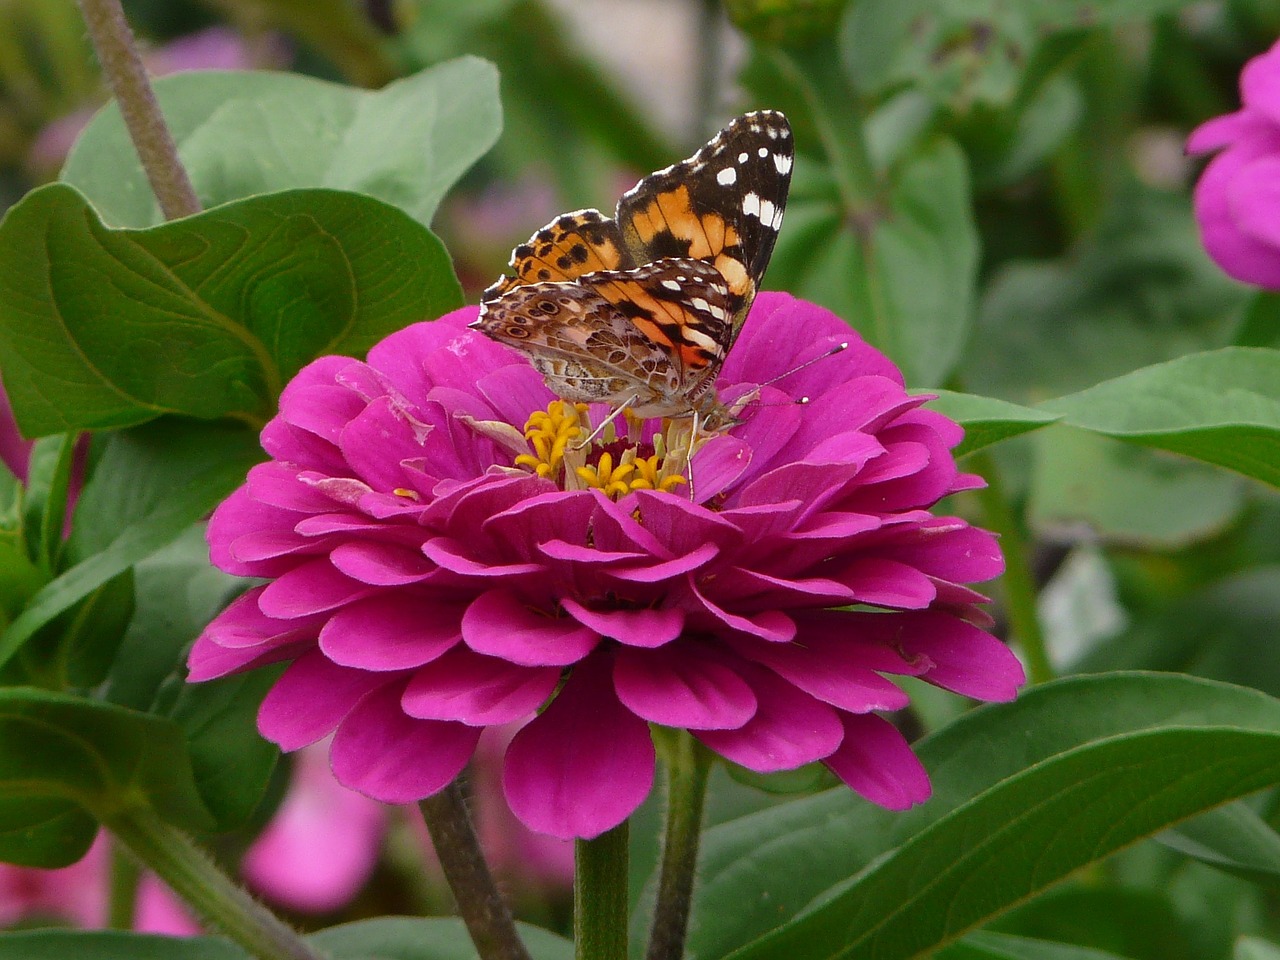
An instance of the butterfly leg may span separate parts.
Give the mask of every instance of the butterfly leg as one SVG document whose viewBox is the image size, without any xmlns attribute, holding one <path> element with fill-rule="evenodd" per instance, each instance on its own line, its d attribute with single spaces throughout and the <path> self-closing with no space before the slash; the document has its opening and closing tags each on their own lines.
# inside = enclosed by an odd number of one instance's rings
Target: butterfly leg
<svg viewBox="0 0 1280 960">
<path fill-rule="evenodd" d="M 632 395 L 617 407 L 613 409 L 607 417 L 593 430 L 589 436 L 573 445 L 573 449 L 578 450 L 588 447 L 603 431 L 611 423 L 624 413 L 636 400 L 636 396 Z"/>
</svg>

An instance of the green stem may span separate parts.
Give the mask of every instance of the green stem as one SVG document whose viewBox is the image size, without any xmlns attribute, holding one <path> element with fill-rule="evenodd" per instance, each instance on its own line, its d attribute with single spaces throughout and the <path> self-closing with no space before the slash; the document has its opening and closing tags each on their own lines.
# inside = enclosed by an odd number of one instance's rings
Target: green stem
<svg viewBox="0 0 1280 960">
<path fill-rule="evenodd" d="M 193 187 L 179 160 L 176 146 L 165 123 L 119 0 L 77 0 L 99 62 L 120 108 L 123 119 L 152 189 L 166 218 L 173 219 L 199 213 L 201 208 Z"/>
<path fill-rule="evenodd" d="M 477 952 L 481 960 L 529 960 L 529 955 L 519 936 L 510 913 L 495 884 L 478 842 L 460 783 L 456 780 L 444 790 L 421 801 L 420 808 L 445 875 Z"/>
<path fill-rule="evenodd" d="M 320 960 L 300 936 L 235 883 L 187 836 L 146 809 L 127 809 L 102 816 L 103 823 L 140 861 L 153 870 L 187 903 L 193 907 L 209 924 L 227 935 L 258 960 Z"/>
<path fill-rule="evenodd" d="M 974 471 L 986 479 L 988 485 L 977 493 L 983 508 L 986 526 L 999 535 L 1005 562 L 1005 571 L 1002 579 L 1007 614 L 1011 630 L 1019 644 L 1026 659 L 1031 683 L 1042 683 L 1054 678 L 1054 671 L 1049 659 L 1036 607 L 1037 589 L 1028 558 L 1028 547 L 1021 522 L 1007 499 L 994 461 L 987 453 L 976 453 L 971 460 Z"/>
<path fill-rule="evenodd" d="M 574 909 L 575 960 L 624 960 L 627 954 L 628 896 L 628 822 L 624 823 L 591 840 L 577 840 L 575 846 Z"/>
<path fill-rule="evenodd" d="M 135 919 L 138 889 L 141 876 L 141 870 L 138 864 L 113 837 L 110 846 L 109 883 L 107 925 L 110 929 L 123 930 L 133 929 Z"/>
<path fill-rule="evenodd" d="M 685 731 L 680 731 L 673 740 L 672 747 L 665 755 L 668 779 L 667 812 L 660 879 L 646 960 L 678 960 L 682 957 L 690 912 L 707 785 L 712 763 L 712 755 Z"/>
</svg>

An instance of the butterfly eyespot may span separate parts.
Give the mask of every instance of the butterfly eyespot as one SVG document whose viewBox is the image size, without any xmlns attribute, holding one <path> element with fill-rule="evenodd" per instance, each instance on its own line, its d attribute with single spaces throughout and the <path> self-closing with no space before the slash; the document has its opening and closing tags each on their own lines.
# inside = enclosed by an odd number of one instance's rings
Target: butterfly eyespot
<svg viewBox="0 0 1280 960">
<path fill-rule="evenodd" d="M 541 313 L 547 316 L 553 316 L 557 314 L 560 308 L 553 302 L 548 299 L 534 305 L 532 309 L 536 309 Z"/>
<path fill-rule="evenodd" d="M 525 328 L 514 323 L 509 325 L 505 328 L 505 335 L 514 339 L 525 339 L 530 336 L 530 332 Z"/>
</svg>

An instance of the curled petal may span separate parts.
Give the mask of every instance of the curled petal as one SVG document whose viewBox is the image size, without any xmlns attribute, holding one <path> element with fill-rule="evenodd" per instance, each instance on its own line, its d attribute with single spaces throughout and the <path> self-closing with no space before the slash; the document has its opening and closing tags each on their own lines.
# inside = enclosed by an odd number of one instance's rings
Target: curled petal
<svg viewBox="0 0 1280 960">
<path fill-rule="evenodd" d="M 503 590 L 492 590 L 483 594 L 470 604 L 462 620 L 463 639 L 472 650 L 525 666 L 562 666 L 578 662 L 599 643 L 600 635 L 594 630 L 573 620 L 545 614 L 524 604 L 514 595 Z"/>
</svg>

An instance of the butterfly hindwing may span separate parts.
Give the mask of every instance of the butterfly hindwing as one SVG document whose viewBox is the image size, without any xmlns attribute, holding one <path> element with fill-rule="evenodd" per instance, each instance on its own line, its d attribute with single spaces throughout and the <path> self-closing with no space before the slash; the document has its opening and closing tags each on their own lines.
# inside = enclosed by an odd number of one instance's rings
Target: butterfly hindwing
<svg viewBox="0 0 1280 960">
<path fill-rule="evenodd" d="M 721 274 L 708 263 L 691 260 L 664 259 L 634 269 L 591 273 L 581 282 L 543 282 L 518 286 L 496 301 L 485 304 L 477 328 L 490 337 L 528 353 L 556 392 L 565 399 L 589 402 L 627 393 L 671 398 L 695 396 L 704 380 L 718 369 L 731 338 L 728 288 Z"/>
</svg>

